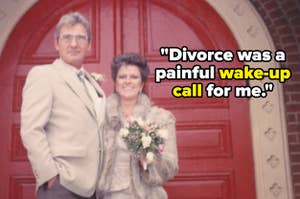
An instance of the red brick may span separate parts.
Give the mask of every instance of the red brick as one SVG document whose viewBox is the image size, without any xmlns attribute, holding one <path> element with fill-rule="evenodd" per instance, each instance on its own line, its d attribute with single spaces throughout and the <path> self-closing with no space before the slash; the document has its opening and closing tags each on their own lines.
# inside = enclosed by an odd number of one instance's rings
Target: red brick
<svg viewBox="0 0 300 199">
<path fill-rule="evenodd" d="M 289 124 L 287 128 L 288 128 L 288 132 L 300 132 L 300 124 Z"/>
<path fill-rule="evenodd" d="M 272 0 L 252 0 L 255 2 L 260 5 L 264 6 L 266 4 L 270 2 L 275 2 Z"/>
<path fill-rule="evenodd" d="M 286 12 L 287 15 L 289 19 L 295 16 L 298 16 L 299 12 L 297 9 L 298 8 L 294 8 Z"/>
<path fill-rule="evenodd" d="M 294 174 L 292 175 L 293 177 L 294 182 L 295 180 L 295 183 L 300 183 L 300 174 Z M 297 186 L 298 186 L 298 185 L 297 184 Z M 300 185 L 299 186 L 300 188 Z"/>
<path fill-rule="evenodd" d="M 287 61 L 293 61 L 300 62 L 300 56 L 296 53 L 292 52 L 288 52 L 287 55 Z"/>
<path fill-rule="evenodd" d="M 295 134 L 291 134 L 293 135 L 288 135 L 288 142 L 291 144 L 295 144 L 293 143 L 297 144 L 298 142 L 298 136 Z"/>
<path fill-rule="evenodd" d="M 300 154 L 291 154 L 290 157 L 291 162 L 295 162 L 299 163 L 300 161 Z M 299 183 L 300 181 L 300 174 L 299 176 Z"/>
<path fill-rule="evenodd" d="M 300 93 L 295 93 L 297 94 L 291 94 L 291 100 L 292 102 L 300 102 L 300 98 Z M 300 105 L 300 103 L 299 103 L 299 107 Z"/>
<path fill-rule="evenodd" d="M 275 26 L 287 26 L 287 22 L 288 23 L 286 19 L 281 17 L 282 18 L 276 18 L 278 19 L 274 20 L 273 24 L 274 22 Z"/>
<path fill-rule="evenodd" d="M 293 73 L 292 71 L 292 77 L 287 81 L 295 83 L 299 83 L 299 80 Z M 299 89 L 298 90 L 299 92 Z"/>
<path fill-rule="evenodd" d="M 298 52 L 298 45 L 297 47 L 296 43 L 292 43 L 294 44 L 291 44 L 287 46 L 284 47 L 285 52 Z M 291 33 L 291 29 L 289 28 L 286 29 L 289 31 L 290 35 Z"/>
<path fill-rule="evenodd" d="M 289 68 L 292 72 L 293 73 L 300 72 L 300 67 L 299 69 L 300 63 L 300 62 L 296 63 L 298 62 L 294 62 L 290 61 L 285 63 L 287 67 L 285 68 Z M 297 80 L 300 81 L 300 79 Z"/>
<path fill-rule="evenodd" d="M 292 71 L 293 72 L 300 71 L 300 67 L 299 69 L 300 65 L 300 63 L 293 63 L 295 64 L 290 63 L 286 63 L 286 66 L 289 66 L 286 68 L 290 68 Z M 287 59 L 289 60 L 289 56 Z M 300 82 L 300 79 L 298 79 L 299 80 Z M 297 56 L 296 54 L 295 56 Z"/>
<path fill-rule="evenodd" d="M 278 8 L 278 5 L 276 4 L 273 3 L 275 2 L 267 2 L 264 6 L 264 8 L 268 10 L 272 10 Z"/>
<path fill-rule="evenodd" d="M 289 82 L 284 84 L 284 88 L 285 92 L 296 92 L 300 90 L 299 84 L 292 84 L 288 83 L 290 82 L 288 79 Z M 291 76 L 294 77 L 294 75 Z"/>
<path fill-rule="evenodd" d="M 299 20 L 300 22 L 300 17 L 298 16 L 296 17 L 290 18 L 290 23 L 295 24 L 299 24 L 300 23 Z M 300 11 L 296 11 L 298 12 Z M 297 14 L 299 13 L 295 13 Z"/>
<path fill-rule="evenodd" d="M 286 37 L 282 37 L 281 40 L 283 43 L 294 43 L 295 42 L 295 38 L 292 36 L 288 36 Z"/>
<path fill-rule="evenodd" d="M 300 172 L 300 164 L 292 164 L 291 167 L 292 172 Z"/>
<path fill-rule="evenodd" d="M 288 113 L 287 115 L 287 119 L 288 123 L 295 123 L 296 121 L 296 117 L 298 116 L 294 113 Z"/>
<path fill-rule="evenodd" d="M 298 79 L 299 76 L 300 75 L 295 72 L 294 73 L 292 69 L 292 77 L 285 83 L 291 83 L 292 84 L 300 86 L 299 85 L 299 77 Z M 298 90 L 295 91 L 300 91 L 300 89 L 299 87 Z"/>
<path fill-rule="evenodd" d="M 278 18 L 283 16 L 283 14 L 281 10 L 273 10 L 275 11 L 270 11 L 269 13 L 270 15 L 273 19 Z"/>
<path fill-rule="evenodd" d="M 290 27 L 286 26 L 278 28 L 278 33 L 281 35 L 290 35 L 292 30 L 291 29 Z"/>
<path fill-rule="evenodd" d="M 296 185 L 294 186 L 295 194 L 300 194 L 300 185 Z M 300 181 L 299 177 L 300 178 L 299 176 L 293 176 L 294 181 L 299 183 Z"/>
<path fill-rule="evenodd" d="M 295 63 L 297 64 L 291 64 L 291 66 L 293 69 L 292 73 L 293 71 L 293 75 L 300 75 L 300 69 L 298 64 L 300 63 Z M 298 79 L 299 80 L 300 82 L 300 79 Z M 299 74 L 296 74 L 297 73 Z"/>
<path fill-rule="evenodd" d="M 286 11 L 291 10 L 295 7 L 296 7 L 295 2 L 296 1 L 284 1 L 279 3 L 281 3 L 281 7 L 284 8 L 282 9 Z"/>
<path fill-rule="evenodd" d="M 296 153 L 300 153 L 300 144 L 291 144 L 293 145 L 289 145 L 289 149 L 291 153 L 291 154 Z"/>
<path fill-rule="evenodd" d="M 286 104 L 287 111 L 288 110 L 292 112 L 300 112 L 300 104 L 296 104 L 292 103 L 290 104 Z M 299 126 L 299 132 L 300 130 L 300 124 Z"/>
<path fill-rule="evenodd" d="M 269 18 L 265 18 L 264 20 L 266 24 L 273 24 L 272 20 Z M 277 31 L 276 28 L 276 26 L 274 26 L 270 25 L 269 28 L 270 30 Z"/>
<path fill-rule="evenodd" d="M 287 57 L 287 61 L 290 62 L 298 63 L 297 62 L 299 63 L 300 59 L 299 55 L 288 55 Z M 300 67 L 298 66 L 296 66 L 296 69 Z M 293 68 L 295 68 L 294 66 Z"/>
</svg>

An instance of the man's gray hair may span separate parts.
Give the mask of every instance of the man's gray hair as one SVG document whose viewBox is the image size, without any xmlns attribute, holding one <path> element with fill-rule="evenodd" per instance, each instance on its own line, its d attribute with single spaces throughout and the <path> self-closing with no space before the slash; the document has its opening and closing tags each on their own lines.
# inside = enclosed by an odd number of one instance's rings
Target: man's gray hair
<svg viewBox="0 0 300 199">
<path fill-rule="evenodd" d="M 55 39 L 58 40 L 60 35 L 60 31 L 63 25 L 71 25 L 82 24 L 85 28 L 87 32 L 88 40 L 89 41 L 91 40 L 92 36 L 90 24 L 84 16 L 77 12 L 71 12 L 73 13 L 69 13 L 62 16 L 56 26 L 55 33 Z"/>
</svg>

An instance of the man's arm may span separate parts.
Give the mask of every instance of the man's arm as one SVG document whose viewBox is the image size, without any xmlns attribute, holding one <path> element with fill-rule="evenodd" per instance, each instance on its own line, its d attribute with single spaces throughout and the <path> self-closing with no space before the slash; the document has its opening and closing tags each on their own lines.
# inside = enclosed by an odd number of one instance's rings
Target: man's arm
<svg viewBox="0 0 300 199">
<path fill-rule="evenodd" d="M 48 78 L 47 70 L 41 67 L 37 67 L 32 69 L 28 75 L 25 85 L 23 89 L 23 95 L 21 113 L 21 137 L 24 145 L 27 150 L 29 159 L 32 165 L 32 168 L 38 184 L 39 186 L 58 174 L 55 163 L 53 159 L 47 138 L 45 128 L 49 120 L 51 114 L 53 95 L 51 85 Z"/>
</svg>

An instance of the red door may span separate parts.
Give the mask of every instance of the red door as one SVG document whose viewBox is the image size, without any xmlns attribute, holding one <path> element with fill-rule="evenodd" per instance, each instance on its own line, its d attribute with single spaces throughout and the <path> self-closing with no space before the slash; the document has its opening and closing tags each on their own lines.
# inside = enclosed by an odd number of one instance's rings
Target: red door
<svg viewBox="0 0 300 199">
<path fill-rule="evenodd" d="M 193 82 L 181 80 L 163 81 L 159 84 L 154 83 L 154 71 L 156 67 L 174 68 L 177 63 L 169 63 L 166 57 L 159 56 L 159 47 L 164 46 L 186 46 L 190 49 L 219 50 L 234 50 L 238 48 L 234 38 L 226 25 L 213 9 L 204 1 L 186 1 L 150 0 L 140 1 L 136 0 L 116 1 L 102 0 L 72 1 L 62 0 L 58 1 L 46 0 L 37 2 L 20 21 L 16 26 L 5 47 L 0 61 L 0 84 L 1 90 L 0 97 L 1 101 L 0 106 L 0 162 L 1 166 L 0 175 L 2 182 L 0 188 L 0 194 L 2 199 L 29 199 L 34 198 L 34 178 L 19 137 L 20 119 L 21 92 L 28 71 L 33 65 L 53 62 L 57 54 L 53 46 L 53 33 L 55 24 L 61 15 L 70 11 L 79 11 L 85 15 L 92 24 L 93 32 L 93 44 L 86 62 L 86 67 L 91 71 L 104 73 L 108 79 L 103 85 L 106 92 L 110 93 L 113 89 L 109 68 L 110 62 L 113 56 L 118 53 L 131 51 L 141 53 L 148 59 L 151 69 L 151 76 L 146 86 L 148 93 L 155 103 L 170 110 L 175 114 L 177 121 L 177 135 L 180 164 L 180 169 L 176 178 L 165 185 L 171 199 L 193 198 L 202 199 L 255 199 L 255 188 L 249 119 L 248 101 L 232 97 L 226 98 L 191 98 L 185 99 L 172 97 L 171 90 L 175 85 L 188 86 Z M 183 67 L 189 67 L 198 64 L 204 67 L 213 64 L 217 67 L 241 67 L 241 63 L 192 63 L 184 62 Z M 218 85 L 235 85 L 244 83 L 233 81 L 221 81 L 217 79 L 213 82 Z M 205 86 L 208 81 L 193 81 L 201 83 Z"/>
</svg>

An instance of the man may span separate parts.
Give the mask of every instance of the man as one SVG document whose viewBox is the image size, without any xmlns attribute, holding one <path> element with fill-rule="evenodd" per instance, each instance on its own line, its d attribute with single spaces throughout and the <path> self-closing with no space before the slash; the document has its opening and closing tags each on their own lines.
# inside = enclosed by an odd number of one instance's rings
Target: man
<svg viewBox="0 0 300 199">
<path fill-rule="evenodd" d="M 56 27 L 55 38 L 55 47 L 59 54 L 59 59 L 56 59 L 52 64 L 33 67 L 29 73 L 23 91 L 23 98 L 21 114 L 21 135 L 23 143 L 28 152 L 28 156 L 31 163 L 33 172 L 36 178 L 37 194 L 38 199 L 53 198 L 57 199 L 80 198 L 95 198 L 95 190 L 102 164 L 103 152 L 103 143 L 102 125 L 104 118 L 105 94 L 94 79 L 83 68 L 83 62 L 86 54 L 90 46 L 91 38 L 91 31 L 90 26 L 86 19 L 78 13 L 70 13 L 63 16 L 58 23 Z"/>
</svg>

